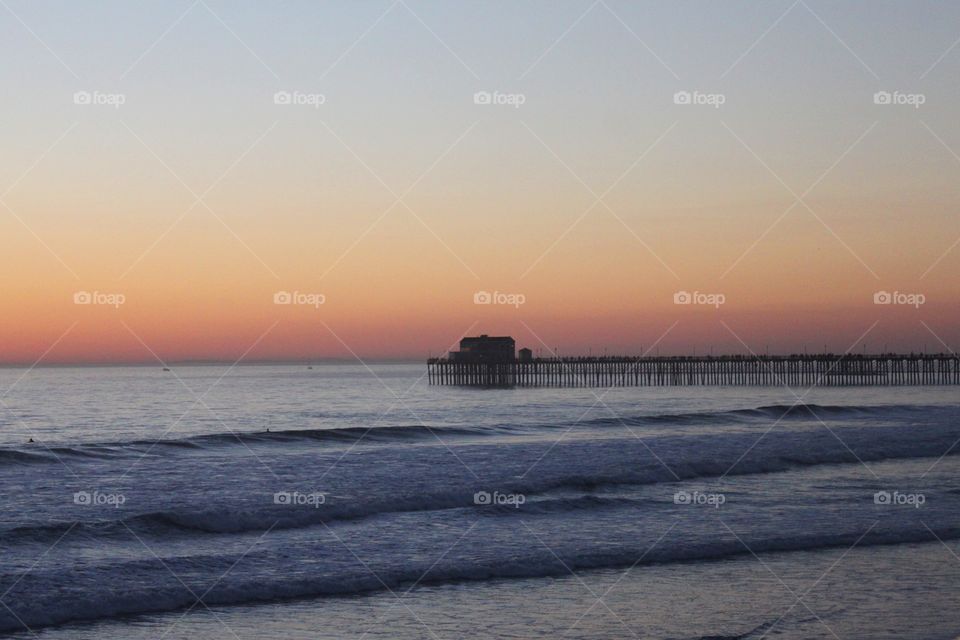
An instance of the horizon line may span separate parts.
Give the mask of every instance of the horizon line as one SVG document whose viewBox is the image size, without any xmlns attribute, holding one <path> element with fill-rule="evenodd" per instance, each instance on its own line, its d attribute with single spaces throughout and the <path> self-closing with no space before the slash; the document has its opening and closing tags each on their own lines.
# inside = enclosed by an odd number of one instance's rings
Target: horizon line
<svg viewBox="0 0 960 640">
<path fill-rule="evenodd" d="M 375 364 L 426 364 L 434 360 L 443 360 L 446 356 L 428 356 L 424 358 L 404 357 L 345 358 L 325 357 L 314 359 L 255 359 L 239 361 L 226 359 L 199 359 L 173 360 L 165 362 L 150 361 L 73 361 L 29 362 L 0 362 L 0 369 L 81 368 L 133 367 L 140 368 L 154 367 L 159 368 L 194 366 L 226 366 L 230 367 L 249 366 L 317 366 L 354 364 L 360 366 Z M 632 359 L 677 358 L 722 358 L 734 356 L 745 356 L 751 358 L 783 358 L 801 356 L 870 357 L 899 356 L 932 356 L 959 357 L 954 351 L 923 351 L 900 351 L 857 353 L 852 351 L 840 352 L 753 353 L 748 351 L 740 353 L 665 353 L 632 355 L 622 354 L 588 355 L 584 354 L 572 355 L 551 354 L 546 356 L 534 356 L 539 360 L 559 359 L 563 360 L 576 359 L 598 360 L 623 358 Z"/>
</svg>

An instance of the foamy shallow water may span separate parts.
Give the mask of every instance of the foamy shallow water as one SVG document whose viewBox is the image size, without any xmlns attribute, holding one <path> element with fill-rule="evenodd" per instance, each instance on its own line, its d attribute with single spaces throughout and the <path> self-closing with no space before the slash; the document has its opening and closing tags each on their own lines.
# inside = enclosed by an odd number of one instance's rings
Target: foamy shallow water
<svg viewBox="0 0 960 640">
<path fill-rule="evenodd" d="M 48 369 L 29 372 L 6 399 L 11 408 L 0 432 L 0 594 L 0 630 L 51 637 L 377 637 L 554 637 L 569 629 L 571 637 L 832 637 L 905 637 L 956 637 L 960 624 L 955 608 L 960 530 L 960 476 L 952 445 L 960 438 L 960 408 L 955 389 L 827 389 L 810 392 L 801 403 L 785 389 L 464 390 L 426 387 L 420 366 L 380 365 L 371 373 L 361 367 L 189 367 L 166 373 L 151 369 Z M 23 371 L 5 370 L 0 383 L 13 384 Z"/>
<path fill-rule="evenodd" d="M 420 587 L 343 598 L 337 597 L 204 609 L 90 624 L 72 625 L 39 633 L 44 640 L 145 639 L 162 636 L 174 640 L 236 636 L 244 640 L 267 637 L 299 640 L 353 638 L 606 638 L 649 637 L 672 638 L 760 638 L 765 636 L 791 639 L 882 638 L 951 639 L 955 633 L 955 604 L 960 594 L 960 563 L 944 561 L 949 554 L 938 542 L 873 548 L 763 555 L 762 562 L 749 556 L 708 563 L 688 563 L 580 572 L 559 578 L 491 581 Z"/>
</svg>

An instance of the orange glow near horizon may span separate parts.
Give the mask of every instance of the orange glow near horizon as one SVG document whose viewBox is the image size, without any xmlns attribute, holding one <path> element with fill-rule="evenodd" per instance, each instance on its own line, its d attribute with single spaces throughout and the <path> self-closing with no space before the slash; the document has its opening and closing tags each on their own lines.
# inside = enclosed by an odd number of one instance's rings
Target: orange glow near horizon
<svg viewBox="0 0 960 640">
<path fill-rule="evenodd" d="M 877 323 L 863 339 L 870 349 L 943 350 L 957 342 L 958 281 L 947 274 L 957 271 L 958 257 L 950 253 L 922 278 L 944 241 L 934 228 L 913 230 L 914 251 L 907 259 L 884 244 L 881 236 L 896 237 L 896 225 L 870 231 L 850 252 L 810 215 L 796 210 L 751 251 L 753 220 L 743 221 L 738 234 L 730 232 L 730 218 L 700 219 L 692 230 L 684 219 L 662 220 L 646 228 L 641 242 L 608 212 L 597 209 L 551 248 L 551 244 L 575 218 L 569 215 L 541 221 L 543 231 L 504 238 L 493 228 L 487 231 L 488 243 L 468 239 L 485 235 L 476 228 L 476 211 L 458 226 L 446 225 L 440 240 L 427 231 L 408 210 L 395 209 L 357 243 L 363 225 L 302 236 L 255 219 L 236 225 L 239 241 L 206 210 L 194 209 L 140 260 L 128 237 L 100 237 L 89 228 L 70 237 L 65 230 L 46 235 L 50 252 L 13 218 L 3 219 L 4 256 L 19 267 L 0 276 L 10 302 L 0 320 L 0 355 L 3 363 L 32 364 L 42 355 L 47 363 L 132 362 L 199 360 L 304 360 L 330 358 L 418 359 L 445 351 L 465 333 L 510 334 L 534 349 L 558 348 L 569 354 L 587 351 L 636 354 L 660 339 L 661 353 L 773 351 L 780 352 L 861 349 L 858 337 Z M 875 292 L 923 292 L 922 307 L 874 305 Z M 677 291 L 723 294 L 721 307 L 674 304 Z M 277 291 L 323 295 L 323 304 L 275 305 Z M 123 295 L 122 305 L 73 303 L 77 291 Z M 523 295 L 522 305 L 473 303 L 477 291 Z M 377 218 L 374 210 L 363 222 L 369 225 Z M 420 204 L 417 216 L 433 209 Z"/>
<path fill-rule="evenodd" d="M 658 341 L 660 353 L 858 350 L 944 351 L 960 348 L 960 163 L 960 128 L 952 86 L 960 56 L 950 55 L 929 67 L 956 37 L 916 12 L 885 8 L 900 29 L 896 48 L 865 28 L 855 11 L 836 9 L 830 18 L 874 67 L 932 69 L 918 86 L 928 97 L 922 109 L 874 104 L 875 81 L 849 53 L 810 58 L 817 46 L 837 43 L 815 22 L 788 19 L 778 26 L 783 48 L 766 41 L 738 61 L 746 46 L 776 18 L 766 6 L 725 28 L 720 7 L 706 7 L 694 18 L 669 8 L 622 7 L 622 16 L 662 55 L 659 63 L 615 20 L 598 11 L 549 49 L 582 8 L 559 3 L 549 11 L 423 4 L 421 15 L 459 55 L 454 57 L 417 23 L 391 14 L 357 47 L 350 46 L 383 9 L 358 6 L 305 8 L 321 34 L 299 28 L 304 18 L 284 8 L 221 9 L 238 37 L 192 13 L 144 55 L 144 49 L 180 12 L 158 4 L 128 16 L 127 30 L 107 33 L 108 7 L 78 17 L 90 39 L 81 39 L 60 19 L 24 5 L 23 15 L 64 64 L 15 28 L 3 46 L 29 69 L 0 71 L 0 79 L 18 99 L 3 106 L 4 155 L 0 156 L 0 364 L 91 363 L 214 360 L 420 359 L 447 351 L 463 334 L 509 334 L 531 349 L 638 354 Z M 672 96 L 701 82 L 725 94 L 723 108 L 675 104 Z M 122 107 L 74 104 L 73 92 L 96 89 L 125 95 Z M 522 92 L 521 106 L 474 104 L 476 91 Z M 322 106 L 277 104 L 273 94 L 285 90 L 324 94 Z M 923 295 L 923 304 L 875 305 L 874 294 L 884 291 Z M 721 306 L 674 304 L 681 291 L 723 295 Z M 473 303 L 479 291 L 522 295 L 523 305 Z M 123 295 L 123 304 L 74 304 L 76 292 Z M 281 291 L 323 296 L 323 305 L 273 303 Z M 709 47 L 677 46 L 677 34 L 711 43 Z"/>
<path fill-rule="evenodd" d="M 709 231 L 706 219 L 687 234 L 685 221 L 661 221 L 644 238 L 656 256 L 607 212 L 599 210 L 548 251 L 553 238 L 545 232 L 499 243 L 496 230 L 489 231 L 492 245 L 463 240 L 478 231 L 453 227 L 438 241 L 408 211 L 394 210 L 350 250 L 350 232 L 317 233 L 312 244 L 294 233 L 290 244 L 305 248 L 286 252 L 269 225 L 251 219 L 242 244 L 207 212 L 197 208 L 122 277 L 118 277 L 137 257 L 124 238 L 98 238 L 95 233 L 51 234 L 49 247 L 71 268 L 97 276 L 78 279 L 15 220 L 4 220 L 5 255 L 23 268 L 0 275 L 9 300 L 16 300 L 0 318 L 0 352 L 4 364 L 32 364 L 42 355 L 45 363 L 82 363 L 217 360 L 419 359 L 444 352 L 465 333 L 509 334 L 536 350 L 559 347 L 562 353 L 602 352 L 638 354 L 658 340 L 660 353 L 823 350 L 840 352 L 853 348 L 944 351 L 957 342 L 958 284 L 946 275 L 957 267 L 957 257 L 948 254 L 926 277 L 920 278 L 936 250 L 916 251 L 905 270 L 903 255 L 882 253 L 876 238 L 865 238 L 859 248 L 877 276 L 907 271 L 910 277 L 877 278 L 811 216 L 795 212 L 738 263 L 751 235 L 743 228 L 738 243 L 721 215 Z M 882 290 L 924 293 L 922 307 L 874 305 L 873 294 Z M 723 294 L 721 307 L 674 304 L 677 291 Z M 122 305 L 73 303 L 77 291 L 123 295 Z M 473 303 L 477 291 L 523 295 L 522 305 Z M 274 304 L 276 292 L 323 295 L 323 304 Z M 937 249 L 942 242 L 932 229 L 927 238 L 915 233 L 912 243 Z M 557 235 L 572 221 L 567 217 L 547 227 Z M 730 238 L 710 250 L 708 237 Z M 90 254 L 78 245 L 101 245 Z"/>
</svg>

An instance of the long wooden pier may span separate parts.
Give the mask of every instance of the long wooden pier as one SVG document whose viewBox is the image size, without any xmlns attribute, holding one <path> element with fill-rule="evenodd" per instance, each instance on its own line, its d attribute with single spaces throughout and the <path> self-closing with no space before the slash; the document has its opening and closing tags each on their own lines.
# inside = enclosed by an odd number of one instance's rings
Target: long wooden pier
<svg viewBox="0 0 960 640">
<path fill-rule="evenodd" d="M 820 355 L 665 357 L 538 358 L 527 361 L 465 362 L 443 358 L 428 359 L 429 384 L 477 387 L 604 387 L 661 386 L 873 386 L 960 385 L 960 355 L 938 354 Z"/>
</svg>

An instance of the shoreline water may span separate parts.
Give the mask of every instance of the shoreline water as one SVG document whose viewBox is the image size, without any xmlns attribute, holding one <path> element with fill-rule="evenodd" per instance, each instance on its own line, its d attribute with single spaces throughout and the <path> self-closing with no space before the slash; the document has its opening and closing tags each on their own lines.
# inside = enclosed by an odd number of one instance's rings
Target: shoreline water
<svg viewBox="0 0 960 640">
<path fill-rule="evenodd" d="M 596 585 L 628 569 L 638 594 L 666 571 L 688 576 L 721 568 L 775 562 L 813 582 L 808 559 L 858 554 L 857 572 L 835 588 L 853 593 L 866 575 L 880 575 L 888 559 L 899 572 L 911 567 L 902 550 L 919 550 L 916 562 L 929 562 L 960 537 L 960 461 L 949 448 L 960 436 L 960 403 L 943 388 L 813 390 L 802 406 L 780 389 L 613 389 L 600 407 L 588 390 L 511 390 L 494 395 L 426 386 L 419 366 L 374 368 L 379 380 L 361 367 L 252 367 L 220 377 L 218 368 L 190 368 L 181 384 L 144 369 L 42 370 L 29 377 L 9 398 L 12 413 L 0 433 L 0 591 L 13 614 L 0 610 L 2 629 L 42 628 L 41 637 L 162 635 L 172 624 L 199 639 L 219 637 L 209 623 L 224 616 L 244 627 L 266 610 L 290 617 L 289 637 L 323 628 L 308 612 L 335 606 L 354 631 L 364 628 L 363 612 L 407 590 L 447 616 L 436 623 L 456 636 L 456 622 L 494 615 L 484 599 L 565 584 L 541 609 L 568 623 L 566 612 L 584 612 L 596 600 L 570 572 Z M 630 618 L 630 624 L 655 637 L 760 636 L 782 612 L 759 619 L 718 593 L 704 597 L 720 626 L 670 626 L 664 610 Z M 829 607 L 815 610 L 851 630 L 865 611 L 882 623 L 871 603 L 851 603 L 849 616 Z M 776 626 L 786 637 L 808 637 L 810 621 L 790 615 Z M 387 627 L 401 638 L 431 636 L 422 625 Z M 894 604 L 911 601 L 910 590 L 892 583 L 885 588 Z M 760 591 L 755 595 L 770 612 L 790 605 Z M 208 390 L 208 408 L 184 415 L 196 395 Z M 942 629 L 960 628 L 960 616 L 945 615 Z M 594 620 L 594 634 L 618 635 L 616 630 Z M 199 595 L 218 615 L 197 613 Z M 407 405 L 388 411 L 398 389 Z M 31 432 L 42 437 L 28 448 L 21 438 Z M 67 622 L 80 617 L 100 619 L 86 626 Z M 152 403 L 130 405 L 129 397 L 151 397 Z M 43 459 L 8 457 L 25 452 Z M 938 583 L 943 599 L 953 592 Z M 925 591 L 932 607 L 942 602 Z"/>
</svg>

